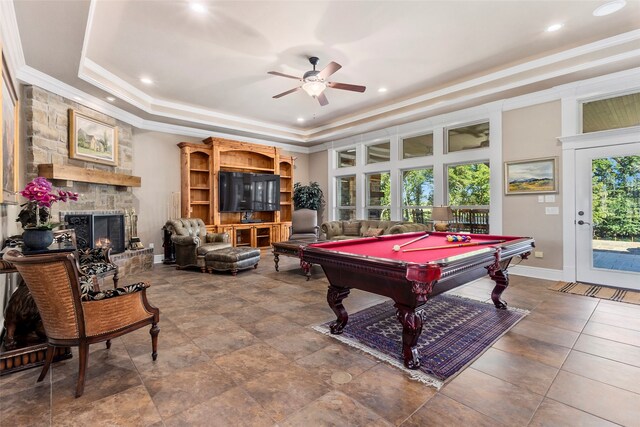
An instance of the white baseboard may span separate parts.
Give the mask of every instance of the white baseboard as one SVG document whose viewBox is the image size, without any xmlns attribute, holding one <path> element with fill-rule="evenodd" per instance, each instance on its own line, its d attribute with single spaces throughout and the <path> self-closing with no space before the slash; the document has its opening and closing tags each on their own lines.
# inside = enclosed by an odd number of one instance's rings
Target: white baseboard
<svg viewBox="0 0 640 427">
<path fill-rule="evenodd" d="M 158 264 L 163 262 L 164 255 L 154 255 L 154 264 Z"/>
<path fill-rule="evenodd" d="M 524 266 L 513 266 L 508 269 L 510 275 L 511 274 L 519 275 L 541 279 L 550 280 L 556 280 L 558 281 L 563 280 L 563 271 L 561 270 Z"/>
</svg>

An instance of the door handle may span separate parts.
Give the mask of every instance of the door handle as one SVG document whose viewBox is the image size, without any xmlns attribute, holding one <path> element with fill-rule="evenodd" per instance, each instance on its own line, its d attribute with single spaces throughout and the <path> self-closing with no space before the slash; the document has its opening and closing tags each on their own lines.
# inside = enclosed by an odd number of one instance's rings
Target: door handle
<svg viewBox="0 0 640 427">
<path fill-rule="evenodd" d="M 577 221 L 578 225 L 582 225 L 586 224 L 591 225 L 591 223 L 581 220 Z"/>
</svg>

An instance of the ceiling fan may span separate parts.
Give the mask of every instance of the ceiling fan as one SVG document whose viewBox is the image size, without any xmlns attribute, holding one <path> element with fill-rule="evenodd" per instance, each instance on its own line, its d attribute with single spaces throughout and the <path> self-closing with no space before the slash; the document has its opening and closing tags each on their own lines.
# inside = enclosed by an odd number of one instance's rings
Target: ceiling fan
<svg viewBox="0 0 640 427">
<path fill-rule="evenodd" d="M 365 86 L 356 85 L 334 82 L 328 82 L 326 79 L 340 69 L 341 65 L 335 62 L 330 62 L 325 68 L 320 71 L 316 71 L 316 66 L 319 60 L 317 57 L 310 57 L 309 61 L 313 66 L 313 70 L 305 72 L 302 78 L 285 74 L 275 71 L 267 72 L 269 74 L 294 79 L 301 81 L 302 85 L 298 87 L 273 96 L 276 99 L 303 89 L 309 95 L 317 99 L 321 106 L 327 105 L 328 101 L 324 91 L 327 87 L 338 89 L 358 92 L 362 93 L 366 90 Z"/>
</svg>

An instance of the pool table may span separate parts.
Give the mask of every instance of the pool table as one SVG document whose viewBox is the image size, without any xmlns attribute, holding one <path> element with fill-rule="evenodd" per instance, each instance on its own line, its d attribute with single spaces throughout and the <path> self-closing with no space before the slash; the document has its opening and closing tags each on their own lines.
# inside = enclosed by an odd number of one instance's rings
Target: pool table
<svg viewBox="0 0 640 427">
<path fill-rule="evenodd" d="M 397 318 L 402 325 L 403 363 L 409 369 L 419 369 L 420 363 L 416 345 L 422 330 L 423 318 L 419 309 L 429 298 L 481 277 L 488 273 L 496 284 L 491 294 L 491 298 L 497 309 L 506 309 L 507 303 L 499 298 L 508 284 L 507 267 L 513 257 L 527 258 L 535 246 L 533 238 L 525 237 L 469 234 L 471 246 L 460 242 L 448 242 L 446 236 L 451 233 L 437 232 L 418 232 L 312 244 L 302 248 L 300 256 L 304 262 L 321 265 L 330 283 L 326 300 L 338 319 L 330 327 L 332 334 L 341 334 L 348 321 L 348 315 L 342 303 L 349 294 L 352 287 L 394 299 Z M 410 242 L 425 235 L 429 235 L 410 244 Z M 410 251 L 419 248 L 434 248 L 425 250 Z"/>
</svg>

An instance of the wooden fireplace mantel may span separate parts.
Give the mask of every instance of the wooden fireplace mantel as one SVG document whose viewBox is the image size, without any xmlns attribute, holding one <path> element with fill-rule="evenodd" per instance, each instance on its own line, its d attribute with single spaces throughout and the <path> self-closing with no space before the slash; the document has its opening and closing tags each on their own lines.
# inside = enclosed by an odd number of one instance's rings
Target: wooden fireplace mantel
<svg viewBox="0 0 640 427">
<path fill-rule="evenodd" d="M 112 185 L 120 187 L 141 187 L 141 177 L 117 173 L 94 169 L 86 169 L 79 167 L 66 165 L 50 164 L 38 164 L 38 175 L 48 179 L 75 181 Z"/>
</svg>

